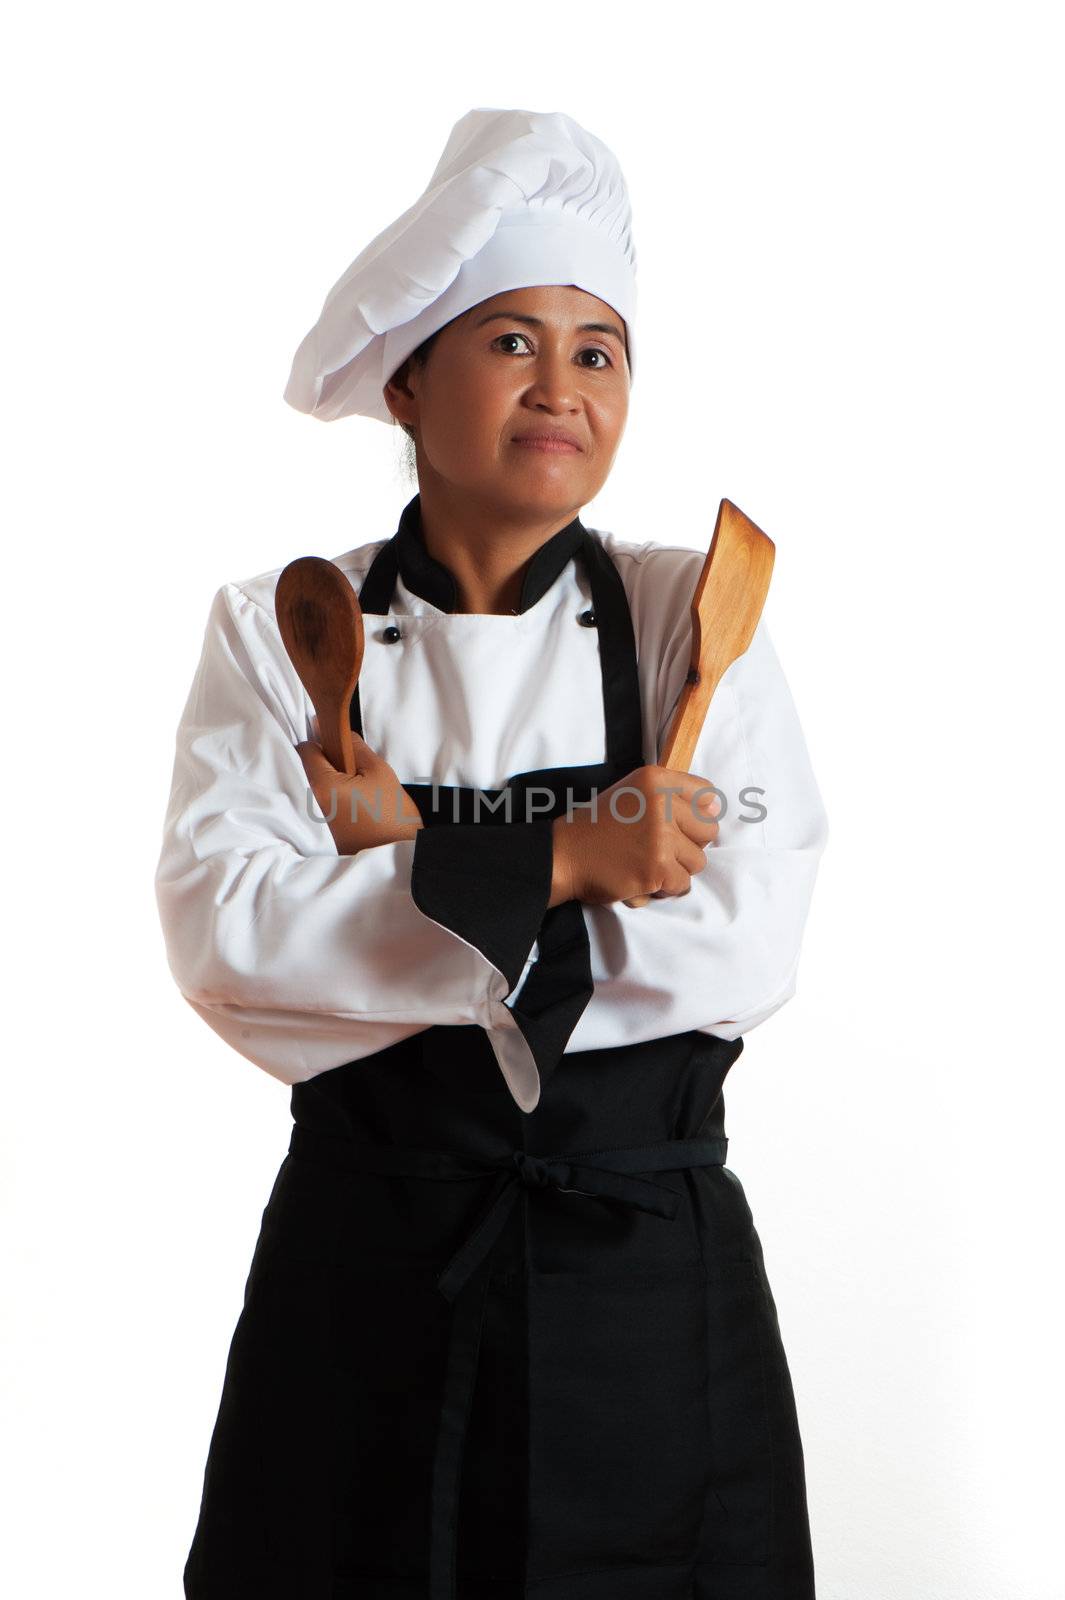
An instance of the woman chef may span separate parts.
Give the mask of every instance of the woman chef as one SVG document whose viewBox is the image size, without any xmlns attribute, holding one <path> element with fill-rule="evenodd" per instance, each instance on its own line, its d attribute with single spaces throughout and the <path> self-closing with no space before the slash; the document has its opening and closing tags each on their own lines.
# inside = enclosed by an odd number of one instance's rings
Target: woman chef
<svg viewBox="0 0 1065 1600">
<path fill-rule="evenodd" d="M 792 701 L 764 624 L 717 689 L 689 775 L 654 764 L 689 666 L 691 598 L 713 522 L 709 502 L 697 504 L 683 533 L 632 544 L 585 526 L 578 513 L 606 481 L 625 424 L 633 359 L 634 259 L 626 185 L 611 151 L 563 113 L 475 109 L 457 122 L 425 194 L 348 267 L 296 355 L 285 399 L 324 421 L 356 414 L 401 422 L 415 442 L 419 488 L 394 531 L 337 556 L 365 611 L 365 657 L 350 712 L 360 772 L 349 779 L 331 769 L 313 737 L 312 707 L 282 645 L 272 608 L 277 570 L 218 589 L 181 727 L 156 887 L 171 967 L 184 998 L 240 1053 L 291 1087 L 292 1139 L 267 1205 L 229 1358 L 184 1585 L 191 1599 L 512 1600 L 811 1600 L 814 1586 L 802 1447 L 777 1314 L 745 1191 L 725 1162 L 723 1082 L 749 1031 L 790 998 L 826 820 Z"/>
</svg>

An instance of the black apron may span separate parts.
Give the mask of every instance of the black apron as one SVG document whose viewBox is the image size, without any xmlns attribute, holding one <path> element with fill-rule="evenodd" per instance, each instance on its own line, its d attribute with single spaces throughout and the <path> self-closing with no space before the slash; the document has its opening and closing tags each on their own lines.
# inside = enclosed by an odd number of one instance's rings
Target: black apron
<svg viewBox="0 0 1065 1600">
<path fill-rule="evenodd" d="M 792 1386 L 759 1237 L 740 1181 L 725 1164 L 723 1079 L 744 1045 L 697 1032 L 559 1056 L 532 1114 L 516 1106 L 482 1028 L 438 1026 L 292 1087 L 292 1137 L 267 1205 L 230 1351 L 184 1583 L 187 1600 L 518 1600 L 814 1600 L 803 1456 Z M 643 765 L 636 647 L 623 582 L 604 547 L 585 529 L 576 548 L 594 604 L 574 621 L 599 627 L 607 761 L 512 775 L 515 803 L 531 784 L 554 795 L 553 815 Z M 548 908 L 538 935 L 538 956 L 514 1005 L 526 1037 L 549 1056 L 553 1032 L 567 1038 L 592 992 L 587 928 L 579 901 Z M 428 828 L 471 818 L 474 790 L 405 782 Z M 394 538 L 380 549 L 359 592 L 364 612 L 386 614 L 398 571 Z M 482 826 L 507 826 L 503 807 L 478 813 Z M 362 732 L 357 689 L 350 721 Z"/>
</svg>

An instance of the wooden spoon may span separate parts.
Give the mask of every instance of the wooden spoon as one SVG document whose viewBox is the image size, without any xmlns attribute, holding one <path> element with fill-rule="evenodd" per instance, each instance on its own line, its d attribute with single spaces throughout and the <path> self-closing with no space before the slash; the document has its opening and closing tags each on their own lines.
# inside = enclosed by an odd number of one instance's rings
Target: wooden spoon
<svg viewBox="0 0 1065 1600">
<path fill-rule="evenodd" d="M 275 609 L 279 630 L 289 656 L 318 716 L 319 741 L 327 758 L 337 770 L 351 776 L 356 772 L 350 722 L 350 701 L 359 677 L 364 651 L 363 618 L 358 598 L 349 580 L 336 564 L 324 558 L 306 556 L 289 563 L 280 573 L 275 590 Z"/>
<path fill-rule="evenodd" d="M 774 542 L 728 499 L 721 499 L 714 534 L 691 601 L 692 639 L 690 666 L 658 764 L 673 769 L 688 772 L 713 693 L 728 667 L 749 648 L 768 591 L 775 555 Z M 653 896 L 639 895 L 623 902 L 632 907 L 644 907 Z"/>
</svg>

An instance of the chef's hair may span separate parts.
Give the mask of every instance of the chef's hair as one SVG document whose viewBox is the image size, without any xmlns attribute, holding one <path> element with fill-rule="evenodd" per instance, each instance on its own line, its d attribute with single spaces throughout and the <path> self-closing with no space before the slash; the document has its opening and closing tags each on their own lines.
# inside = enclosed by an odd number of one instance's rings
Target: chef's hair
<svg viewBox="0 0 1065 1600">
<path fill-rule="evenodd" d="M 408 477 L 412 483 L 417 481 L 417 461 L 414 429 L 406 423 L 399 424 L 408 437 L 404 447 L 404 462 Z M 442 329 L 438 329 L 411 352 L 402 365 L 412 362 L 423 368 L 426 364 L 432 347 Z"/>
</svg>

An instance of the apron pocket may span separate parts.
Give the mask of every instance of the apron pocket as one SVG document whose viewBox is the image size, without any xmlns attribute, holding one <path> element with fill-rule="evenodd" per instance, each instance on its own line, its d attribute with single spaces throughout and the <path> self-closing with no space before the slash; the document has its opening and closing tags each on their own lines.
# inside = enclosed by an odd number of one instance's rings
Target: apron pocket
<svg viewBox="0 0 1065 1600">
<path fill-rule="evenodd" d="M 668 1275 L 532 1274 L 529 1284 L 530 1580 L 628 1564 L 655 1567 L 694 1560 L 707 1481 L 707 1367 L 704 1275 L 701 1269 Z"/>
</svg>

